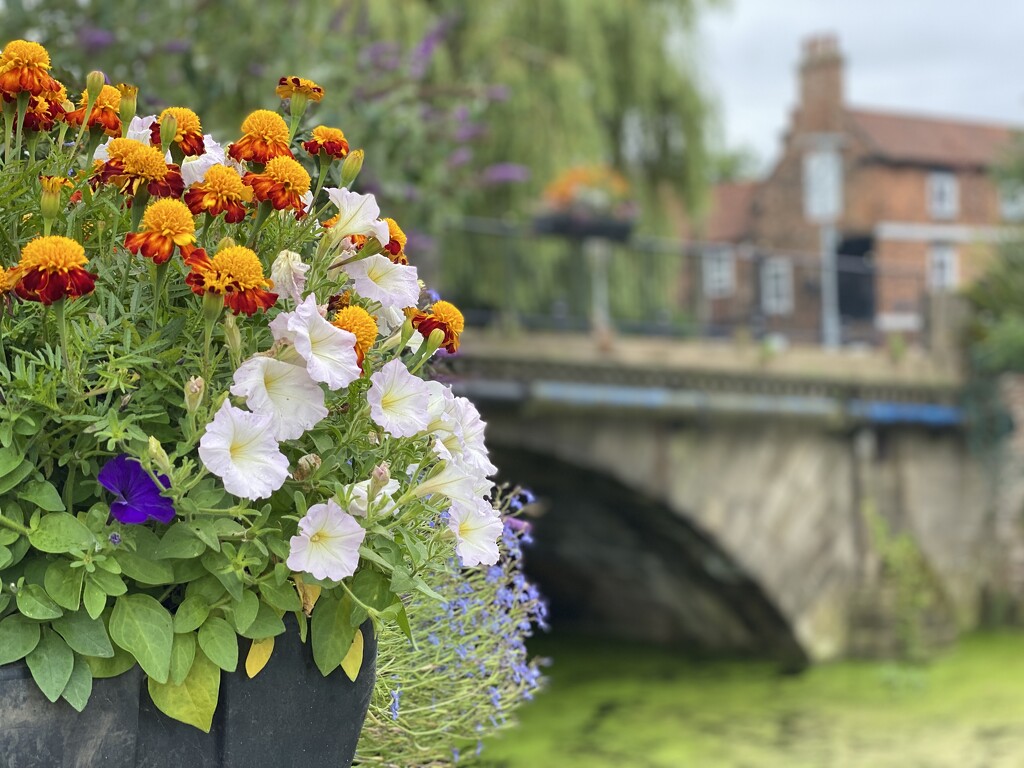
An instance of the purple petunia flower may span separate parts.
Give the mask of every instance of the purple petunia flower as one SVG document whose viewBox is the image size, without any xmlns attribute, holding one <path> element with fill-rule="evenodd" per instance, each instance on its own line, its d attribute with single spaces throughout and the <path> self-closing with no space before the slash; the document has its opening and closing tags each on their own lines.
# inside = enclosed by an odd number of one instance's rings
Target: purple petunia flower
<svg viewBox="0 0 1024 768">
<path fill-rule="evenodd" d="M 171 500 L 161 495 L 161 488 L 156 485 L 137 460 L 123 454 L 108 461 L 100 471 L 96 480 L 118 498 L 110 504 L 111 515 L 119 521 L 128 524 L 140 524 L 152 519 L 165 523 L 171 522 L 175 516 L 175 510 Z M 171 484 L 165 475 L 159 475 L 160 482 L 165 489 Z"/>
</svg>

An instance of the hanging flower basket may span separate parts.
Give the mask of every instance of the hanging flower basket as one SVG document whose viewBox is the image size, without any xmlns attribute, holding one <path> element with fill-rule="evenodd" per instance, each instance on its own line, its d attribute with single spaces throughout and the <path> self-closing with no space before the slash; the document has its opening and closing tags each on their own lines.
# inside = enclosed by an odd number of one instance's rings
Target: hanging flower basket
<svg viewBox="0 0 1024 768">
<path fill-rule="evenodd" d="M 576 166 L 566 170 L 548 184 L 544 191 L 542 209 L 534 218 L 533 226 L 536 233 L 553 235 L 574 239 L 601 238 L 621 242 L 629 240 L 636 217 L 636 208 L 630 196 L 628 182 L 621 174 L 606 166 Z"/>
</svg>

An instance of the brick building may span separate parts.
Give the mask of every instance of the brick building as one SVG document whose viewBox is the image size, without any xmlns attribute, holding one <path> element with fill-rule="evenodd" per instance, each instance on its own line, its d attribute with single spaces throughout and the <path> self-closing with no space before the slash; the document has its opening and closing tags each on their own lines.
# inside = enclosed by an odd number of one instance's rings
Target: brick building
<svg viewBox="0 0 1024 768">
<path fill-rule="evenodd" d="M 823 235 L 838 251 L 836 279 L 843 340 L 874 339 L 888 332 L 918 333 L 926 327 L 930 297 L 957 289 L 982 271 L 1007 223 L 1024 218 L 1024 196 L 1001 192 L 992 170 L 1010 148 L 1016 132 L 1012 127 L 871 110 L 847 106 L 844 96 L 844 61 L 834 36 L 807 39 L 799 69 L 799 100 L 783 138 L 781 156 L 765 179 L 752 183 L 719 185 L 715 190 L 703 238 L 712 243 L 702 248 L 702 287 L 705 321 L 726 326 L 755 319 L 766 330 L 803 329 L 806 340 L 820 337 Z"/>
</svg>

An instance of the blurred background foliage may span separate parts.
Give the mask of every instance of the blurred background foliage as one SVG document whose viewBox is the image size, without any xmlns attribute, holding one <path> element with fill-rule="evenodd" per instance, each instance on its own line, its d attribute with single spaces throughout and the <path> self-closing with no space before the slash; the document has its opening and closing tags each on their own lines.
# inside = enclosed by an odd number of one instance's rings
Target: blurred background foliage
<svg viewBox="0 0 1024 768">
<path fill-rule="evenodd" d="M 111 81 L 140 85 L 140 115 L 174 104 L 192 106 L 222 144 L 232 139 L 244 115 L 254 108 L 276 108 L 274 87 L 279 76 L 294 74 L 311 78 L 327 88 L 327 96 L 308 120 L 342 127 L 352 144 L 368 151 L 362 187 L 383 197 L 383 206 L 432 234 L 452 215 L 504 216 L 529 213 L 543 186 L 566 166 L 607 162 L 627 174 L 644 205 L 642 221 L 653 230 L 666 230 L 670 213 L 700 207 L 708 178 L 720 170 L 708 150 L 709 101 L 701 86 L 691 54 L 697 14 L 719 0 L 507 0 L 499 3 L 458 0 L 331 0 L 297 3 L 249 0 L 122 0 L 116 3 L 81 0 L 8 0 L 0 4 L 0 19 L 5 37 L 35 39 L 51 50 L 56 70 L 75 95 L 89 69 L 102 69 Z"/>
</svg>

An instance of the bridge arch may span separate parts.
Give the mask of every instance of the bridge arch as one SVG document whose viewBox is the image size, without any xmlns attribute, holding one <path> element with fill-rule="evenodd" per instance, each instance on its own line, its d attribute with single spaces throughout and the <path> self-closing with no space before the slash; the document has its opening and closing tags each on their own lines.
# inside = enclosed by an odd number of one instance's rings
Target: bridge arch
<svg viewBox="0 0 1024 768">
<path fill-rule="evenodd" d="M 534 519 L 534 544 L 526 550 L 526 571 L 538 582 L 550 603 L 554 625 L 570 631 L 593 632 L 672 647 L 769 657 L 791 666 L 801 666 L 808 660 L 789 623 L 757 582 L 709 537 L 657 499 L 629 487 L 612 477 L 530 449 L 492 443 L 492 455 L 505 480 L 529 487 L 538 495 L 538 514 Z"/>
</svg>

